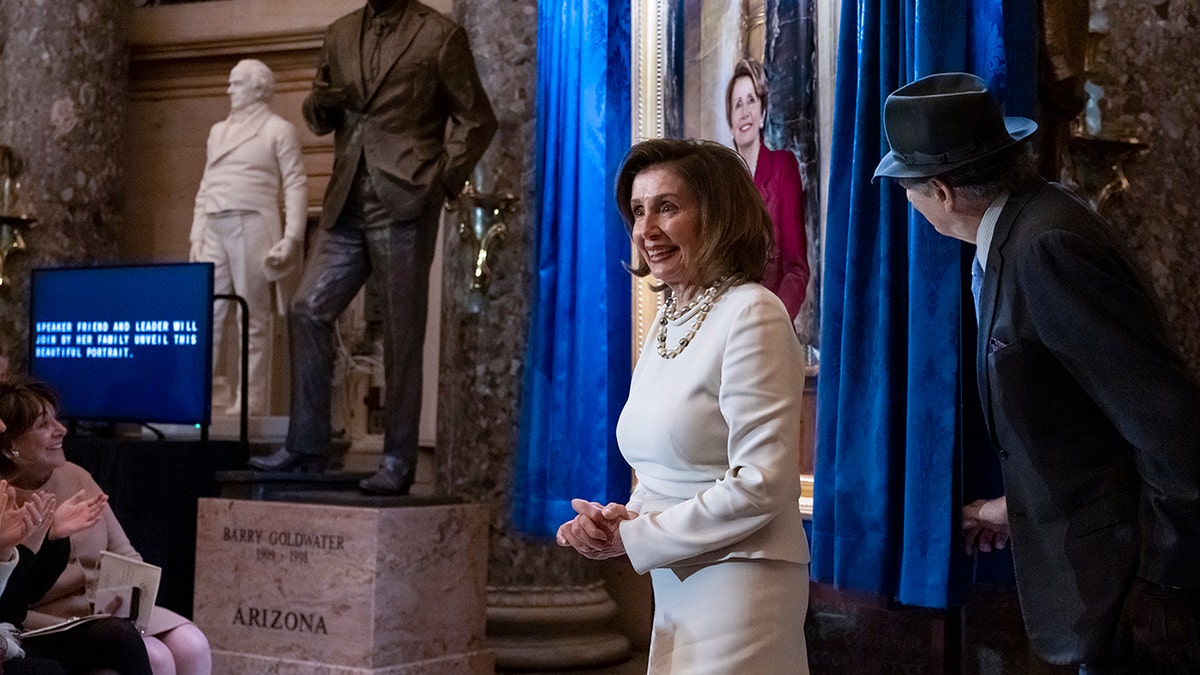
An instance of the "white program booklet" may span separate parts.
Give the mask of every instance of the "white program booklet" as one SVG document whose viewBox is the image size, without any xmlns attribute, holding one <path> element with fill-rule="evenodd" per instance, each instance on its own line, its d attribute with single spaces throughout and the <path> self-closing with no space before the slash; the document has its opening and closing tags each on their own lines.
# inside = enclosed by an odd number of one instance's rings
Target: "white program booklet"
<svg viewBox="0 0 1200 675">
<path fill-rule="evenodd" d="M 144 632 L 148 625 L 158 592 L 161 575 L 161 567 L 143 561 L 106 551 L 101 551 L 94 604 L 94 611 L 99 614 L 107 614 L 131 619 L 139 630 Z"/>
</svg>

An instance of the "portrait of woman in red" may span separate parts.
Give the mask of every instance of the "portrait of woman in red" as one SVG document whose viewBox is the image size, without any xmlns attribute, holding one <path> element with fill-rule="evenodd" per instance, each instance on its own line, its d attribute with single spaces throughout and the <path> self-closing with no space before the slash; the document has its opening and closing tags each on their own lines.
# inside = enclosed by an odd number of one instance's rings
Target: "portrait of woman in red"
<svg viewBox="0 0 1200 675">
<path fill-rule="evenodd" d="M 769 150 L 762 141 L 768 93 L 766 77 L 762 64 L 753 59 L 743 59 L 736 65 L 726 90 L 726 112 L 735 148 L 746 162 L 774 224 L 775 234 L 775 249 L 761 284 L 780 298 L 794 321 L 805 299 L 810 274 L 805 226 L 804 195 L 798 160 L 790 150 Z"/>
</svg>

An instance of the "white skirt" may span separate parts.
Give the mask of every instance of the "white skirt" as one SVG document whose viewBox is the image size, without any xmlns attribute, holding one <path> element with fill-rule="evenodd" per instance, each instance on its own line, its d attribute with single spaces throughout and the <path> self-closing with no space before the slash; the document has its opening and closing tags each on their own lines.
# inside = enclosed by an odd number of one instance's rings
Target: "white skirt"
<svg viewBox="0 0 1200 675">
<path fill-rule="evenodd" d="M 738 559 L 703 565 L 651 570 L 655 602 L 653 630 L 650 649 L 648 675 L 710 675 L 803 675 L 808 673 L 804 626 L 808 603 L 808 565 L 761 559 Z"/>
</svg>

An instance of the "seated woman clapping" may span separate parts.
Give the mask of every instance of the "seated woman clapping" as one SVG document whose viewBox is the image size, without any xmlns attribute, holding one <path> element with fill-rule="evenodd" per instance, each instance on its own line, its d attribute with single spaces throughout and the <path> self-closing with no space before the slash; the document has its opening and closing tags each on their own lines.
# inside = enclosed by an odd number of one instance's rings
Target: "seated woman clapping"
<svg viewBox="0 0 1200 675">
<path fill-rule="evenodd" d="M 14 486 L 19 500 L 30 499 L 36 491 L 43 491 L 61 500 L 78 495 L 87 501 L 104 495 L 93 478 L 85 469 L 66 460 L 61 446 L 66 429 L 56 419 L 58 400 L 56 393 L 46 385 L 35 382 L 0 383 L 0 416 L 8 425 L 7 431 L 0 434 L 0 478 L 5 478 Z M 101 504 L 102 515 L 94 524 L 70 536 L 72 554 L 65 569 L 45 594 L 32 605 L 26 623 L 30 627 L 49 625 L 73 616 L 91 614 L 89 592 L 95 586 L 100 552 L 105 550 L 129 557 L 141 559 L 107 504 Z M 211 671 L 211 651 L 206 637 L 194 623 L 165 608 L 155 607 L 144 635 L 145 649 L 149 656 L 154 675 L 209 675 Z"/>
<path fill-rule="evenodd" d="M 130 621 L 114 618 L 103 618 L 77 625 L 65 631 L 17 640 L 31 599 L 39 597 L 51 586 L 65 568 L 70 554 L 70 536 L 95 524 L 101 517 L 106 501 L 103 495 L 88 499 L 79 494 L 59 506 L 53 496 L 43 492 L 34 492 L 18 507 L 15 490 L 0 479 L 0 622 L 0 631 L 4 639 L 4 672 L 8 675 L 62 675 L 102 670 L 128 675 L 150 675 L 150 666 L 140 635 Z M 6 427 L 0 419 L 0 436 Z"/>
</svg>

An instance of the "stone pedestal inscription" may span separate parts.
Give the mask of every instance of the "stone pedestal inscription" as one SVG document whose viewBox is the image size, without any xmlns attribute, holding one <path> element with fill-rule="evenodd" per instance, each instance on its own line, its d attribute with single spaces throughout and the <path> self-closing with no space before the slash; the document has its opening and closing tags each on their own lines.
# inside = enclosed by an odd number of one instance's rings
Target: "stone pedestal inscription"
<svg viewBox="0 0 1200 675">
<path fill-rule="evenodd" d="M 194 618 L 213 645 L 214 671 L 229 675 L 387 675 L 492 674 L 493 660 L 484 643 L 488 531 L 486 510 L 480 505 L 440 504 L 389 508 L 213 499 L 199 500 Z"/>
</svg>

